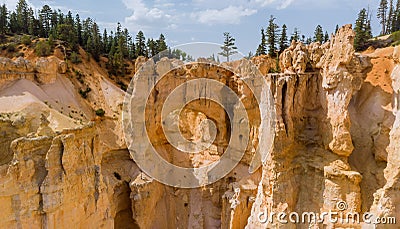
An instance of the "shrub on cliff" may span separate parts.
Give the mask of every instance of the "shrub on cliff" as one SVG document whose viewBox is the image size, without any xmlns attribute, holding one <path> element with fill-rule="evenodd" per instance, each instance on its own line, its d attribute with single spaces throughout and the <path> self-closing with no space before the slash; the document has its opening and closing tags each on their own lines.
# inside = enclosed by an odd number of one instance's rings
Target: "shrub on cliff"
<svg viewBox="0 0 400 229">
<path fill-rule="evenodd" d="M 52 47 L 51 46 L 48 42 L 44 41 L 40 41 L 36 44 L 35 49 L 36 56 L 37 55 L 43 57 L 48 56 L 50 55 L 52 51 Z"/>
<path fill-rule="evenodd" d="M 104 110 L 100 108 L 101 109 L 96 110 L 96 115 L 100 117 L 104 117 L 105 113 L 105 111 Z"/>
</svg>

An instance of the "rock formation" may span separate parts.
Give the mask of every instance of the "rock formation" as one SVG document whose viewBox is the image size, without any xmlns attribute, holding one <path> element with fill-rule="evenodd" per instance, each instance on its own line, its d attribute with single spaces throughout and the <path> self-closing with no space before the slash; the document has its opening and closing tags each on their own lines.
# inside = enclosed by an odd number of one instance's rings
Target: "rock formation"
<svg viewBox="0 0 400 229">
<path fill-rule="evenodd" d="M 139 73 L 154 76 L 142 84 L 147 88 L 157 76 L 165 75 L 165 79 L 158 84 L 148 100 L 147 129 L 153 145 L 164 159 L 177 165 L 197 167 L 211 163 L 219 159 L 229 143 L 229 121 L 226 114 L 217 103 L 208 102 L 205 109 L 203 100 L 191 102 L 181 113 L 166 119 L 167 124 L 177 125 L 185 138 L 200 142 L 212 135 L 212 128 L 203 120 L 210 119 L 215 121 L 218 132 L 209 149 L 198 154 L 186 154 L 178 151 L 171 146 L 164 135 L 160 115 L 163 103 L 174 88 L 182 82 L 202 76 L 214 79 L 230 87 L 238 94 L 250 117 L 250 143 L 240 164 L 224 178 L 210 185 L 193 189 L 180 189 L 164 185 L 144 173 L 132 159 L 125 143 L 121 118 L 124 93 L 110 81 L 105 70 L 85 59 L 80 65 L 73 65 L 54 56 L 46 58 L 14 59 L 0 58 L 0 202 L 2 209 L 0 224 L 6 228 L 67 228 L 71 227 L 122 228 L 356 228 L 372 226 L 339 221 L 319 223 L 285 224 L 276 220 L 264 223 L 260 221 L 260 214 L 271 212 L 312 212 L 373 213 L 375 217 L 394 216 L 400 219 L 398 189 L 399 164 L 400 86 L 399 47 L 376 51 L 366 56 L 355 52 L 353 46 L 354 33 L 349 25 L 343 27 L 325 44 L 314 43 L 308 46 L 296 41 L 281 54 L 279 65 L 283 73 L 268 74 L 276 65 L 276 61 L 264 56 L 250 60 L 260 71 L 256 71 L 244 60 L 219 65 L 205 60 L 181 67 L 182 62 L 165 58 L 153 63 L 141 57 L 136 60 L 134 69 Z M 244 76 L 256 73 L 267 81 L 273 96 L 273 103 L 267 108 L 275 111 L 273 149 L 268 155 L 260 136 L 263 132 L 263 113 L 238 75 Z M 253 173 L 249 173 L 249 168 L 258 164 L 263 165 Z M 104 117 L 96 117 L 95 110 L 104 110 Z M 194 92 L 186 88 L 185 96 Z M 223 91 L 212 91 L 217 94 Z"/>
</svg>

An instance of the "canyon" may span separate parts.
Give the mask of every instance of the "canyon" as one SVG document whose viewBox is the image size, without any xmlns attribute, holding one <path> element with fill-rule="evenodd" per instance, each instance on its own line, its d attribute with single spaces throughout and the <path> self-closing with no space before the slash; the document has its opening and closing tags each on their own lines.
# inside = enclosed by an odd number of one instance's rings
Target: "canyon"
<svg viewBox="0 0 400 229">
<path fill-rule="evenodd" d="M 158 76 L 167 75 L 167 80 L 162 81 L 151 95 L 149 113 L 146 117 L 148 135 L 153 145 L 165 160 L 182 167 L 197 167 L 218 161 L 229 144 L 229 120 L 219 105 L 213 102 L 193 101 L 177 116 L 179 128 L 186 139 L 201 140 L 203 132 L 202 124 L 205 119 L 214 119 L 218 132 L 210 148 L 196 155 L 182 154 L 171 145 L 162 133 L 161 108 L 169 93 L 178 85 L 187 80 L 199 78 L 215 79 L 228 86 L 239 95 L 249 117 L 249 143 L 239 164 L 223 178 L 209 185 L 190 189 L 164 185 L 140 169 L 133 159 L 126 143 L 122 116 L 125 94 L 108 74 L 102 65 L 89 58 L 82 58 L 81 64 L 72 64 L 65 60 L 61 48 L 56 48 L 53 56 L 40 58 L 28 50 L 24 58 L 0 58 L 0 203 L 2 207 L 0 222 L 3 228 L 69 228 L 73 225 L 79 228 L 324 228 L 376 228 L 365 223 L 343 222 L 310 222 L 301 224 L 260 221 L 260 214 L 267 212 L 320 212 L 338 211 L 344 213 L 372 213 L 374 217 L 395 217 L 400 220 L 399 176 L 400 172 L 400 46 L 371 50 L 361 53 L 355 52 L 353 45 L 355 34 L 350 25 L 344 25 L 326 44 L 293 42 L 279 57 L 280 73 L 270 73 L 277 63 L 267 55 L 219 64 L 203 59 L 188 65 L 179 60 L 164 58 L 156 62 L 139 57 L 131 67 L 133 72 Z M 260 106 L 274 112 L 267 119 L 263 110 L 238 77 L 252 74 L 267 81 L 272 103 Z M 375 225 L 379 228 L 396 228 L 396 225 Z M 339 210 L 338 202 L 346 203 L 345 208 Z M 267 120 L 274 125 L 266 127 L 262 123 Z M 79 55 L 86 56 L 85 51 L 81 49 Z M 268 137 L 260 141 L 262 133 Z M 105 115 L 98 115 L 98 111 L 103 111 Z M 255 168 L 252 174 L 248 168 Z M 212 93 L 222 94 L 223 90 Z"/>
</svg>

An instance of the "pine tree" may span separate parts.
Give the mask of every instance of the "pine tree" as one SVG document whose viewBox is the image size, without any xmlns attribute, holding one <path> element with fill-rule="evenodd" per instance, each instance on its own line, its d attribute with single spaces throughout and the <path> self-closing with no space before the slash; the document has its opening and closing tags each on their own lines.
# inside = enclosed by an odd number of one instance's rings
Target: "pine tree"
<svg viewBox="0 0 400 229">
<path fill-rule="evenodd" d="M 158 53 L 168 49 L 168 45 L 167 47 L 165 36 L 162 34 L 161 33 L 158 40 L 156 40 L 156 44 L 157 50 Z"/>
<path fill-rule="evenodd" d="M 104 29 L 102 38 L 103 40 L 103 53 L 108 53 L 110 51 L 109 48 L 109 43 L 108 39 L 109 39 L 107 32 L 107 29 Z"/>
<path fill-rule="evenodd" d="M 235 39 L 231 36 L 229 32 L 224 32 L 223 37 L 224 35 L 224 45 L 220 47 L 222 51 L 219 53 L 218 54 L 227 58 L 227 62 L 231 61 L 229 57 L 237 53 L 237 48 L 235 45 Z"/>
<path fill-rule="evenodd" d="M 129 59 L 135 59 L 136 57 L 136 53 L 135 44 L 132 37 L 131 36 L 129 42 L 128 40 L 129 44 Z"/>
<path fill-rule="evenodd" d="M 321 25 L 317 25 L 317 26 L 314 33 L 314 41 L 316 42 L 323 43 L 324 39 L 324 35 L 323 30 Z"/>
<path fill-rule="evenodd" d="M 10 15 L 9 25 L 10 31 L 11 33 L 15 33 L 19 32 L 19 28 L 17 14 L 14 12 L 13 11 Z"/>
<path fill-rule="evenodd" d="M 157 48 L 157 44 L 154 40 L 149 38 L 147 41 L 147 52 L 149 56 L 150 57 L 154 57 L 158 52 Z"/>
<path fill-rule="evenodd" d="M 294 28 L 294 31 L 291 37 L 290 41 L 292 42 L 293 40 L 297 42 L 298 41 L 300 40 L 300 32 L 298 28 Z"/>
<path fill-rule="evenodd" d="M 354 43 L 355 49 L 359 51 L 363 49 L 368 39 L 372 38 L 369 16 L 366 9 L 364 7 L 359 13 L 356 21 L 354 30 L 356 35 L 355 34 Z"/>
<path fill-rule="evenodd" d="M 79 45 L 83 45 L 82 30 L 82 26 L 79 14 L 76 14 L 75 19 L 75 24 L 77 39 L 77 41 Z"/>
<path fill-rule="evenodd" d="M 36 19 L 34 15 L 33 9 L 31 8 L 29 8 L 28 11 L 28 34 L 34 35 L 35 36 L 39 35 L 39 23 Z"/>
<path fill-rule="evenodd" d="M 52 10 L 49 5 L 44 5 L 40 11 L 39 12 L 39 21 L 42 27 L 41 31 L 40 32 L 40 36 L 44 37 L 48 37 L 51 29 L 51 24 Z"/>
<path fill-rule="evenodd" d="M 17 20 L 17 32 L 22 33 L 28 33 L 29 23 L 29 7 L 26 1 L 24 0 L 19 0 L 17 4 L 16 12 Z"/>
<path fill-rule="evenodd" d="M 61 24 L 57 26 L 57 39 L 65 41 L 68 43 L 69 48 L 76 50 L 77 48 L 76 35 L 73 26 L 66 24 Z"/>
<path fill-rule="evenodd" d="M 56 28 L 58 24 L 58 16 L 57 11 L 54 10 L 51 16 L 51 29 L 49 30 L 53 31 L 53 37 L 55 34 Z"/>
<path fill-rule="evenodd" d="M 389 5 L 389 9 L 387 21 L 386 28 L 387 33 L 389 33 L 394 32 L 395 24 L 395 18 L 396 20 L 395 14 L 393 2 L 393 0 L 390 0 Z"/>
<path fill-rule="evenodd" d="M 143 56 L 147 57 L 146 48 L 146 40 L 143 32 L 141 31 L 140 30 L 136 36 L 135 42 L 136 44 L 136 56 Z"/>
<path fill-rule="evenodd" d="M 387 16 L 388 4 L 387 0 L 381 0 L 380 3 L 377 14 L 377 18 L 381 20 L 379 21 L 382 27 L 382 29 L 381 34 L 384 35 L 388 32 L 386 32 L 387 24 Z"/>
<path fill-rule="evenodd" d="M 99 28 L 96 22 L 94 22 L 92 28 L 92 32 L 90 37 L 88 38 L 91 39 L 90 45 L 91 43 L 92 47 L 90 47 L 89 51 L 92 55 L 95 60 L 98 62 L 100 57 L 102 44 L 101 43 L 101 38 L 99 30 Z"/>
<path fill-rule="evenodd" d="M 74 21 L 71 11 L 68 11 L 65 21 L 65 23 L 69 25 L 74 26 Z"/>
<path fill-rule="evenodd" d="M 268 54 L 272 57 L 275 57 L 277 54 L 277 47 L 278 39 L 277 35 L 279 26 L 275 23 L 276 18 L 271 15 L 266 33 L 267 37 L 268 50 Z"/>
<path fill-rule="evenodd" d="M 8 12 L 7 8 L 5 4 L 3 4 L 0 8 L 0 32 L 3 36 L 4 35 L 7 33 L 8 29 Z"/>
<path fill-rule="evenodd" d="M 279 41 L 279 48 L 280 52 L 282 52 L 289 47 L 288 43 L 287 30 L 287 26 L 285 24 L 282 26 L 282 30 L 281 35 Z"/>
<path fill-rule="evenodd" d="M 400 30 L 400 0 L 397 0 L 396 7 L 394 14 L 394 16 L 395 20 L 394 18 L 395 23 L 393 27 L 394 31 L 396 31 Z"/>
<path fill-rule="evenodd" d="M 336 25 L 335 31 L 335 35 L 339 30 L 339 25 Z"/>
<path fill-rule="evenodd" d="M 265 33 L 263 27 L 261 30 L 261 42 L 258 47 L 256 51 L 256 56 L 265 55 L 266 55 L 267 51 L 267 46 Z"/>
<path fill-rule="evenodd" d="M 325 31 L 324 39 L 324 43 L 329 41 L 330 37 L 329 39 L 329 35 L 327 31 Z"/>
</svg>

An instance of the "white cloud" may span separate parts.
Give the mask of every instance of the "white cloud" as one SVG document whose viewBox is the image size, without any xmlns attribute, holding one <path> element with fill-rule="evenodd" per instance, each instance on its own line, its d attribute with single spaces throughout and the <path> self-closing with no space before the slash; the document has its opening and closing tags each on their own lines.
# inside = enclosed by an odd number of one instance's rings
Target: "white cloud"
<svg viewBox="0 0 400 229">
<path fill-rule="evenodd" d="M 254 0 L 255 4 L 257 4 L 261 7 L 271 6 L 270 5 L 276 6 L 277 9 L 284 9 L 291 5 L 294 1 L 295 0 Z M 321 0 L 317 0 L 319 1 Z"/>
<path fill-rule="evenodd" d="M 122 0 L 127 9 L 132 11 L 131 15 L 125 18 L 125 23 L 130 29 L 134 30 L 145 29 L 149 29 L 153 27 L 162 26 L 169 29 L 175 29 L 178 27 L 177 24 L 174 24 L 174 18 L 172 15 L 172 9 L 168 9 L 168 7 L 161 7 L 164 6 L 172 6 L 173 4 L 166 3 L 162 3 L 161 1 L 156 2 L 156 4 L 147 6 L 143 0 Z"/>
<path fill-rule="evenodd" d="M 284 9 L 292 4 L 296 0 L 221 0 L 217 1 L 213 0 L 193 0 L 185 2 L 185 4 L 175 2 L 171 0 L 156 0 L 152 1 L 136 0 L 122 0 L 125 6 L 128 10 L 133 11 L 131 15 L 125 18 L 125 23 L 131 30 L 146 29 L 163 26 L 162 27 L 169 30 L 174 30 L 183 25 L 191 23 L 198 23 L 210 25 L 215 25 L 219 24 L 224 25 L 235 24 L 239 24 L 243 18 L 256 14 L 261 8 L 271 7 L 279 9 Z"/>
<path fill-rule="evenodd" d="M 241 6 L 230 6 L 228 7 L 220 10 L 214 9 L 209 9 L 202 11 L 194 13 L 191 14 L 192 18 L 201 23 L 206 24 L 239 24 L 242 17 L 249 16 L 254 14 L 258 11 L 254 9 L 245 8 Z"/>
<path fill-rule="evenodd" d="M 6 4 L 8 10 L 10 10 L 14 11 L 16 8 L 18 1 L 19 0 L 5 0 L 1 1 L 1 4 Z M 30 6 L 34 9 L 36 9 L 34 5 L 29 1 L 28 0 L 25 2 L 27 2 L 29 6 Z"/>
<path fill-rule="evenodd" d="M 278 9 L 284 9 L 291 5 L 294 1 L 295 0 L 283 0 L 283 1 L 279 7 L 278 5 Z"/>
</svg>

